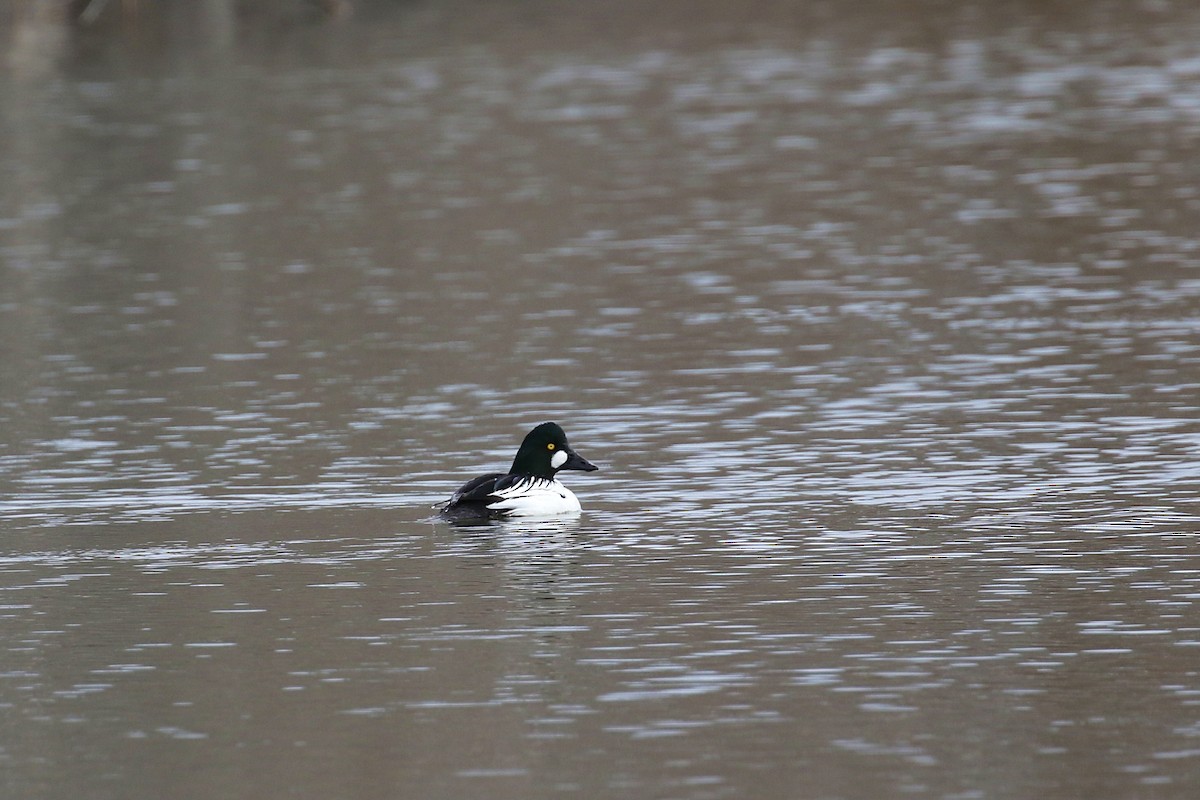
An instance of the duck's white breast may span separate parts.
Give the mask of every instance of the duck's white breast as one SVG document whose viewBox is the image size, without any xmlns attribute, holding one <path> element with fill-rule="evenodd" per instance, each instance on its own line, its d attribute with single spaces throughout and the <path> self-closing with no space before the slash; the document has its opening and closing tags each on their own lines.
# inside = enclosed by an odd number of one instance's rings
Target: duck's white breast
<svg viewBox="0 0 1200 800">
<path fill-rule="evenodd" d="M 487 505 L 488 510 L 499 511 L 512 516 L 546 516 L 581 512 L 581 506 L 576 496 L 562 484 L 556 480 L 522 481 L 507 488 L 493 493 L 499 500 Z"/>
</svg>

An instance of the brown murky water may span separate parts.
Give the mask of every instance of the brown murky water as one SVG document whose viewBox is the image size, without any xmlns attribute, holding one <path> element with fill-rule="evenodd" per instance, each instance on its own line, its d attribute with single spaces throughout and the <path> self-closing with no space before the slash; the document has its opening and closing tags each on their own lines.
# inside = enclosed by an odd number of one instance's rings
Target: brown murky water
<svg viewBox="0 0 1200 800">
<path fill-rule="evenodd" d="M 1192 798 L 1200 791 L 1200 238 L 1200 12 L 1167 2 L 1089 3 L 353 3 L 331 17 L 304 3 L 113 3 L 88 24 L 66 25 L 56 2 L 27 2 L 4 10 L 0 110 L 0 795 L 16 798 L 995 798 Z M 566 477 L 586 508 L 581 518 L 457 527 L 431 521 L 431 506 L 472 475 L 506 465 L 525 429 L 556 418 L 601 472 Z"/>
</svg>

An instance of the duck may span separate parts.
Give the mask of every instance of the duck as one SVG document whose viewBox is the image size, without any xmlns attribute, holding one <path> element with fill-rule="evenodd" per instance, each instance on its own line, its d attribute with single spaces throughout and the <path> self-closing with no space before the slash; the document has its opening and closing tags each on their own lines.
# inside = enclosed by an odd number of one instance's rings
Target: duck
<svg viewBox="0 0 1200 800">
<path fill-rule="evenodd" d="M 545 422 L 536 426 L 525 436 L 507 473 L 489 473 L 470 480 L 457 490 L 441 508 L 441 513 L 448 516 L 514 517 L 549 516 L 582 512 L 580 502 L 573 492 L 557 480 L 556 474 L 562 470 L 597 471 L 598 467 L 576 452 L 571 446 L 563 429 L 555 422 Z"/>
</svg>

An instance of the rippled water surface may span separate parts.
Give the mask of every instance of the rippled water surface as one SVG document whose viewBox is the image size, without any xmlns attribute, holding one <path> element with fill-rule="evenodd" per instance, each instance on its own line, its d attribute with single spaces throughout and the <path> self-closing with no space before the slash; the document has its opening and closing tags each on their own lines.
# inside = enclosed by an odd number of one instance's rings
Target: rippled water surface
<svg viewBox="0 0 1200 800">
<path fill-rule="evenodd" d="M 866 3 L 210 2 L 97 4 L 76 24 L 52 1 L 4 10 L 0 104 L 0 795 L 16 798 L 1010 798 L 1193 798 L 1200 792 L 1200 237 L 1200 14 L 1178 3 Z M 431 507 L 473 474 L 505 467 L 526 429 L 555 418 L 601 472 L 566 476 L 586 509 L 580 518 L 457 526 L 434 520 Z"/>
</svg>

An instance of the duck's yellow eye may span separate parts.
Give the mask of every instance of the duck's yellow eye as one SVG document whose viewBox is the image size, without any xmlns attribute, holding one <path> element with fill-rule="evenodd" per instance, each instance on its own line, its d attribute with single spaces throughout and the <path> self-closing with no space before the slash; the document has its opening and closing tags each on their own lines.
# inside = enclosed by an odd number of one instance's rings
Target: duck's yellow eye
<svg viewBox="0 0 1200 800">
<path fill-rule="evenodd" d="M 551 451 L 555 450 L 555 446 L 556 447 L 554 443 L 548 443 L 547 445 L 547 449 Z"/>
</svg>

